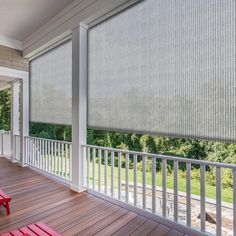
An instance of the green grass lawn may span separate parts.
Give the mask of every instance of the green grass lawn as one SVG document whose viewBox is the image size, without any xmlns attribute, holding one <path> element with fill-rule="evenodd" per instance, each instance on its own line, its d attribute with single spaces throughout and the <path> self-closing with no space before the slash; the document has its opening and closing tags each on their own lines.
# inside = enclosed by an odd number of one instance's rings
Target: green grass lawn
<svg viewBox="0 0 236 236">
<path fill-rule="evenodd" d="M 233 203 L 233 192 L 232 188 L 222 188 L 222 201 L 229 203 Z M 216 187 L 212 186 L 207 183 L 206 184 L 206 197 L 212 199 L 216 199 Z M 192 189 L 192 194 L 200 196 L 200 183 L 197 179 L 192 179 L 191 183 Z M 186 192 L 186 179 L 179 174 L 178 186 L 178 190 L 181 192 Z M 167 175 L 167 188 L 169 189 L 173 189 L 174 182 L 173 175 L 174 174 L 170 175 Z M 118 186 L 118 167 L 114 167 L 114 186 L 117 190 Z M 158 187 L 162 187 L 162 176 L 161 172 L 157 172 L 156 175 L 156 182 Z M 146 172 L 146 184 L 148 185 L 152 185 L 152 176 L 150 172 Z M 108 184 L 110 187 L 111 183 L 111 166 L 108 165 L 107 168 Z M 142 173 L 141 171 L 137 171 L 137 180 L 139 185 L 143 184 L 142 183 Z M 104 169 L 104 165 L 101 165 L 101 185 L 104 185 L 104 175 L 105 171 Z M 98 183 L 98 163 L 96 163 L 95 166 L 95 176 L 96 186 Z M 56 157 L 56 174 L 58 174 L 65 177 L 65 169 L 63 172 L 59 171 L 58 173 L 58 167 L 57 165 L 58 161 Z M 133 182 L 133 169 L 129 169 L 129 183 Z M 92 186 L 92 161 L 90 164 L 90 186 Z M 124 182 L 125 180 L 125 168 L 121 168 L 122 181 Z M 68 159 L 67 161 L 67 172 L 69 175 L 69 167 L 70 165 Z M 62 166 L 64 166 L 65 160 L 64 158 L 63 161 Z"/>
<path fill-rule="evenodd" d="M 227 189 L 222 188 L 222 201 L 229 203 L 233 203 L 233 192 L 231 188 L 225 188 Z M 206 196 L 207 198 L 216 199 L 216 187 L 210 185 L 206 183 Z M 200 183 L 197 179 L 192 179 L 191 183 L 192 187 L 192 194 L 200 196 Z M 178 190 L 181 192 L 186 192 L 186 179 L 180 175 L 179 174 L 178 185 Z M 172 189 L 174 184 L 173 174 L 167 176 L 167 188 Z M 114 167 L 114 182 L 115 188 L 118 188 L 118 167 Z M 157 186 L 160 187 L 162 186 L 162 177 L 161 172 L 157 172 L 156 177 Z M 147 172 L 146 175 L 146 184 L 148 185 L 152 185 L 152 177 L 151 173 Z M 107 166 L 108 175 L 107 173 L 108 179 L 108 184 L 110 187 L 111 179 L 111 166 Z M 104 185 L 104 165 L 101 165 L 101 185 Z M 137 176 L 138 184 L 142 184 L 142 173 L 141 171 L 137 171 Z M 96 162 L 95 171 L 95 175 L 96 185 L 98 182 L 98 165 Z M 133 183 L 133 169 L 129 169 L 129 181 Z M 92 184 L 92 163 L 90 163 L 90 187 Z M 122 168 L 122 181 L 125 181 L 125 168 Z"/>
</svg>

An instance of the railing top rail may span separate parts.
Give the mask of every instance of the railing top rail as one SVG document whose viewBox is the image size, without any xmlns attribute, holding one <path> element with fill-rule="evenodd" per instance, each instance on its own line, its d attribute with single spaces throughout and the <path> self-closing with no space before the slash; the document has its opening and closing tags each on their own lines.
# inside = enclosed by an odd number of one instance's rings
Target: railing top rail
<svg viewBox="0 0 236 236">
<path fill-rule="evenodd" d="M 35 139 L 41 140 L 53 142 L 66 144 L 70 144 L 71 146 L 72 143 L 67 141 L 63 141 L 50 139 L 41 138 L 39 137 L 25 136 L 25 137 L 29 139 L 32 139 L 37 140 Z"/>
<path fill-rule="evenodd" d="M 11 131 L 0 130 L 0 133 L 3 134 L 11 134 Z"/>
<path fill-rule="evenodd" d="M 236 170 L 236 165 L 234 164 L 228 164 L 215 162 L 200 160 L 185 158 L 176 156 L 172 156 L 160 154 L 156 154 L 143 152 L 132 151 L 120 149 L 105 147 L 93 145 L 82 145 L 85 147 L 94 148 L 98 149 L 111 151 L 121 153 L 126 153 L 134 155 L 142 156 L 146 156 L 156 158 L 169 160 L 173 160 L 188 163 L 202 165 L 218 167 L 223 168 L 228 168 Z"/>
</svg>

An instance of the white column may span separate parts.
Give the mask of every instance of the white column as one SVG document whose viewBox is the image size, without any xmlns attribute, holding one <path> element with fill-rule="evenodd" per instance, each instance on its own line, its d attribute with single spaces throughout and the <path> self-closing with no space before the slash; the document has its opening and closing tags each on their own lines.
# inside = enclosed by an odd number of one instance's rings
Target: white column
<svg viewBox="0 0 236 236">
<path fill-rule="evenodd" d="M 16 146 L 15 139 L 15 135 L 19 135 L 19 96 L 19 88 L 20 84 L 19 81 L 16 81 L 11 84 L 11 160 L 12 162 L 16 162 L 16 152 L 15 148 Z"/>
<path fill-rule="evenodd" d="M 29 82 L 28 78 L 26 78 L 20 80 L 20 161 L 19 165 L 23 167 L 26 166 L 25 163 L 25 149 L 24 151 L 25 136 L 28 136 L 29 132 Z"/>
<path fill-rule="evenodd" d="M 72 34 L 72 180 L 71 189 L 75 191 L 80 192 L 85 190 L 86 176 L 86 162 L 85 158 L 83 154 L 83 150 L 82 145 L 86 144 L 87 128 L 87 28 L 81 25 L 81 26 L 75 29 Z"/>
</svg>

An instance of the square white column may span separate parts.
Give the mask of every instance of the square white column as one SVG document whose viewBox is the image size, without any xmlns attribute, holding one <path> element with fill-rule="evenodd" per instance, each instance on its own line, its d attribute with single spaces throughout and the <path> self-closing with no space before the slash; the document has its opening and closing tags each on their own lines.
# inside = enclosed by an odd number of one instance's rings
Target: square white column
<svg viewBox="0 0 236 236">
<path fill-rule="evenodd" d="M 19 104 L 20 83 L 17 79 L 17 81 L 12 82 L 11 87 L 11 160 L 12 162 L 16 162 L 16 139 L 15 135 L 19 135 L 19 117 L 20 119 Z"/>
<path fill-rule="evenodd" d="M 26 79 L 21 79 L 20 82 L 20 160 L 19 165 L 23 167 L 26 166 L 25 163 L 25 155 L 26 157 L 25 148 L 25 137 L 29 135 L 29 82 L 28 78 Z"/>
<path fill-rule="evenodd" d="M 80 26 L 73 31 L 72 36 L 72 180 L 71 189 L 75 191 L 80 192 L 85 190 L 86 176 L 86 162 L 85 158 L 83 154 L 83 147 L 87 142 L 86 137 L 87 139 L 87 28 L 84 26 Z"/>
</svg>

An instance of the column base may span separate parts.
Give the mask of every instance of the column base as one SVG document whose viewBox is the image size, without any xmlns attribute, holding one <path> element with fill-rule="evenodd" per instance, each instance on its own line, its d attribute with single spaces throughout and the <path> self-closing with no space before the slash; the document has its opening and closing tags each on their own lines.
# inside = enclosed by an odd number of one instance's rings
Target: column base
<svg viewBox="0 0 236 236">
<path fill-rule="evenodd" d="M 72 188 L 70 189 L 76 192 L 81 193 L 87 191 L 87 189 L 83 187 L 79 186 L 78 186 L 71 184 L 70 188 Z"/>
<path fill-rule="evenodd" d="M 17 163 L 18 163 L 18 161 L 14 159 L 10 158 L 10 162 L 14 164 Z"/>
<path fill-rule="evenodd" d="M 18 166 L 20 167 L 24 167 L 22 168 L 27 167 L 28 167 L 28 165 L 24 163 L 18 162 Z"/>
</svg>

